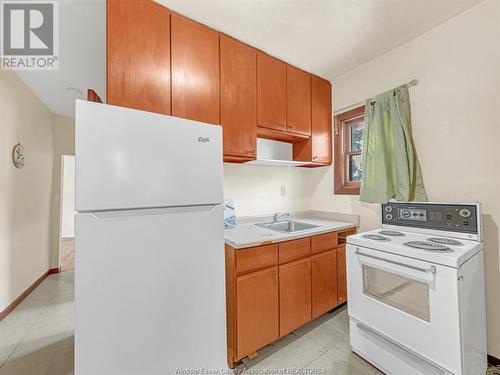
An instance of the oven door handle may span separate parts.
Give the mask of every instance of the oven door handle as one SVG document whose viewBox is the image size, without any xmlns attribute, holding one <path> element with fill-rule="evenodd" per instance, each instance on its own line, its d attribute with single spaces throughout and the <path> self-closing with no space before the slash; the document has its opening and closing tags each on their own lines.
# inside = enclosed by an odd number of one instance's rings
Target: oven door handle
<svg viewBox="0 0 500 375">
<path fill-rule="evenodd" d="M 371 258 L 385 262 L 408 268 L 414 270 L 426 273 L 430 273 L 435 274 L 436 272 L 436 268 L 435 266 L 431 266 L 428 268 L 424 268 L 406 264 L 401 262 L 395 261 L 372 255 L 364 253 L 362 253 L 358 248 L 355 250 L 355 254 Z"/>
</svg>

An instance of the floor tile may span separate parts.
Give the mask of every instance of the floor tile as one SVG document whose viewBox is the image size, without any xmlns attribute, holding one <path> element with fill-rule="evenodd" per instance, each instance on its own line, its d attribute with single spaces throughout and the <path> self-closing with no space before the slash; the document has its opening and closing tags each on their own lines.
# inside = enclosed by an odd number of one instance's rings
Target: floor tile
<svg viewBox="0 0 500 375">
<path fill-rule="evenodd" d="M 63 272 L 48 277 L 7 317 L 0 324 L 0 375 L 73 375 L 74 371 L 74 272 Z M 237 373 L 258 374 L 271 373 L 288 374 L 299 373 L 301 368 L 325 370 L 325 374 L 343 374 L 378 375 L 378 370 L 350 351 L 348 319 L 346 306 L 321 316 L 288 335 L 258 351 L 258 356 L 252 360 L 245 359 L 233 372 Z"/>
</svg>

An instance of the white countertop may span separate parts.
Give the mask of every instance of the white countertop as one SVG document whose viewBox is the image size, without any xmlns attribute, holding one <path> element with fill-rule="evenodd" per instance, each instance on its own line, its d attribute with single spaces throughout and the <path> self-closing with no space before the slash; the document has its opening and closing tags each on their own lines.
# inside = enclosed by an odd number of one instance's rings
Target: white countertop
<svg viewBox="0 0 500 375">
<path fill-rule="evenodd" d="M 275 243 L 300 238 L 307 237 L 323 233 L 355 227 L 359 225 L 359 219 L 357 215 L 349 215 L 315 211 L 305 211 L 290 214 L 290 220 L 292 220 L 320 226 L 320 227 L 293 233 L 283 233 L 260 227 L 255 225 L 255 223 L 269 222 L 272 221 L 272 216 L 261 216 L 238 218 L 238 224 L 235 228 L 225 229 L 225 243 L 237 249 L 260 245 L 264 242 L 270 242 Z"/>
</svg>

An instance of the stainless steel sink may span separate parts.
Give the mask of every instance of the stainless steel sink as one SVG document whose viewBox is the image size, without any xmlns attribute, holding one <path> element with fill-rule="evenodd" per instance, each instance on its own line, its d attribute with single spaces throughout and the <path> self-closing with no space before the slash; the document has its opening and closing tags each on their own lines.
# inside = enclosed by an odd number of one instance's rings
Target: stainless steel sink
<svg viewBox="0 0 500 375">
<path fill-rule="evenodd" d="M 310 224 L 296 221 L 286 220 L 288 221 L 283 221 L 263 223 L 258 223 L 254 225 L 275 231 L 280 232 L 289 233 L 319 228 L 320 226 Z"/>
</svg>

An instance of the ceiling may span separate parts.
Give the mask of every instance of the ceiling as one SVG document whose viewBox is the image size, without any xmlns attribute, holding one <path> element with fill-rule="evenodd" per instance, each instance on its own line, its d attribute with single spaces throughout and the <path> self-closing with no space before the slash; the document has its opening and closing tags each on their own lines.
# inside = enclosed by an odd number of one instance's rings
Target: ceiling
<svg viewBox="0 0 500 375">
<path fill-rule="evenodd" d="M 171 9 L 256 47 L 291 64 L 330 80 L 422 34 L 450 18 L 473 6 L 482 0 L 155 0 Z M 79 88 L 85 97 L 86 88 L 94 88 L 103 99 L 105 91 L 105 0 L 60 0 L 60 70 L 47 72 L 33 71 L 22 71 L 17 74 L 48 106 L 54 113 L 67 116 L 74 116 L 74 94 L 68 92 L 67 87 Z"/>
<path fill-rule="evenodd" d="M 66 89 L 70 87 L 82 91 L 82 97 L 86 98 L 86 89 L 93 88 L 104 100 L 105 96 L 105 0 L 59 0 L 59 71 L 17 71 L 18 75 L 25 83 L 49 108 L 53 112 L 58 115 L 74 117 L 74 105 L 75 95 Z"/>
</svg>

